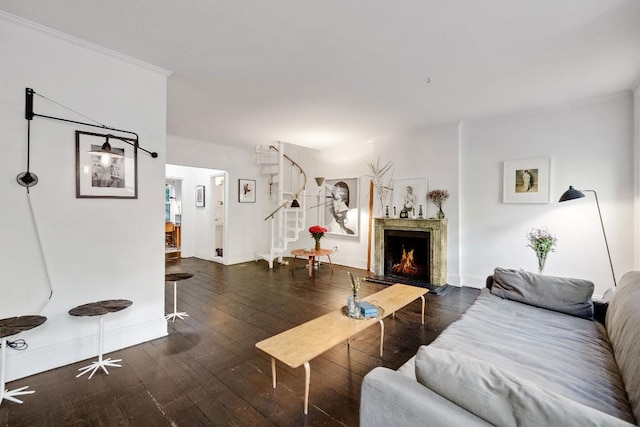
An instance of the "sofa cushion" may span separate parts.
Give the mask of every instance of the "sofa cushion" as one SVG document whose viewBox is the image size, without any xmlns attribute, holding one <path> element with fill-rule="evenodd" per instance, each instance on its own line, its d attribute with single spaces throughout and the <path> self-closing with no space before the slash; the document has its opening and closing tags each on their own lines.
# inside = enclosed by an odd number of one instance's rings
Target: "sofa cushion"
<svg viewBox="0 0 640 427">
<path fill-rule="evenodd" d="M 434 347 L 424 346 L 419 349 L 415 362 L 417 378 L 419 382 L 437 393 L 490 423 L 497 426 L 533 426 L 552 425 L 575 426 L 626 426 L 633 425 L 624 421 L 561 396 L 520 378 L 495 366 L 482 362 L 476 359 Z"/>
<path fill-rule="evenodd" d="M 615 291 L 608 308 L 606 316 L 606 327 L 618 366 L 622 376 L 630 403 L 637 421 L 640 422 L 640 272 L 629 272 L 623 276 Z"/>
<path fill-rule="evenodd" d="M 415 373 L 415 356 L 416 358 L 415 354 L 413 357 L 406 362 L 399 368 L 398 367 L 397 372 L 411 379 L 416 380 Z"/>
<path fill-rule="evenodd" d="M 586 280 L 542 275 L 524 271 L 498 268 L 494 269 L 493 284 L 490 292 L 500 297 L 535 306 L 588 319 L 593 319 L 593 310 L 592 297 L 594 289 L 594 284 Z"/>
<path fill-rule="evenodd" d="M 431 345 L 483 361 L 569 399 L 630 422 L 635 421 L 615 358 L 604 328 L 600 323 L 500 298 L 483 289 L 474 303 L 459 320 L 450 325 Z"/>
</svg>

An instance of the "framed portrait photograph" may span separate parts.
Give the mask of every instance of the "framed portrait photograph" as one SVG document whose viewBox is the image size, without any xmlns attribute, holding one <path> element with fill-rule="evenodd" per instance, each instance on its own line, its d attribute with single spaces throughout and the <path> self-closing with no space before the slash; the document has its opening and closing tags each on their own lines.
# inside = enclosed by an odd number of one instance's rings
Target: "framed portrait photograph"
<svg viewBox="0 0 640 427">
<path fill-rule="evenodd" d="M 198 185 L 196 186 L 195 187 L 195 206 L 198 207 L 205 207 L 205 186 L 203 185 Z"/>
<path fill-rule="evenodd" d="M 135 139 L 89 132 L 76 131 L 76 198 L 127 198 L 136 199 L 138 194 L 137 175 L 137 148 L 122 140 L 130 141 L 134 145 Z"/>
<path fill-rule="evenodd" d="M 503 203 L 550 203 L 550 158 L 535 158 L 531 159 L 504 161 L 503 174 Z"/>
<path fill-rule="evenodd" d="M 256 203 L 256 181 L 247 179 L 239 179 L 238 188 L 238 201 L 241 203 Z"/>
<path fill-rule="evenodd" d="M 426 203 L 426 186 L 427 180 L 425 176 L 418 178 L 398 179 L 393 181 L 393 194 L 392 201 L 393 205 L 389 207 L 390 215 L 393 218 L 393 207 L 397 208 L 395 217 L 400 217 L 402 209 L 407 210 L 407 218 L 418 218 L 420 207 L 422 205 L 423 216 L 426 217 L 427 208 Z"/>
<path fill-rule="evenodd" d="M 324 226 L 328 229 L 327 233 L 332 234 L 357 237 L 360 230 L 358 226 L 359 216 L 359 178 L 344 178 L 342 179 L 324 179 L 326 203 L 324 205 Z"/>
</svg>

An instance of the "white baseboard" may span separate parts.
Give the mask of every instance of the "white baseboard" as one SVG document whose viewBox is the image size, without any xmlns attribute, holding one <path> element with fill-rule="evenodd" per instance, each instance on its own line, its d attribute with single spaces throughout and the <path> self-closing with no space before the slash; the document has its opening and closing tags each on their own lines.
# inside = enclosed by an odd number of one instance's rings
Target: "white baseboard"
<svg viewBox="0 0 640 427">
<path fill-rule="evenodd" d="M 486 276 L 464 275 L 460 275 L 460 286 L 470 287 L 474 288 L 481 289 L 486 287 L 486 282 L 487 278 Z"/>
<path fill-rule="evenodd" d="M 8 348 L 6 364 L 6 381 L 11 381 L 81 361 L 87 360 L 88 364 L 98 357 L 99 339 L 97 334 L 40 348 L 29 348 L 23 351 L 13 351 Z M 105 329 L 104 336 L 104 354 L 153 340 L 167 335 L 167 320 L 163 317 L 158 319 L 151 320 L 117 329 Z"/>
</svg>

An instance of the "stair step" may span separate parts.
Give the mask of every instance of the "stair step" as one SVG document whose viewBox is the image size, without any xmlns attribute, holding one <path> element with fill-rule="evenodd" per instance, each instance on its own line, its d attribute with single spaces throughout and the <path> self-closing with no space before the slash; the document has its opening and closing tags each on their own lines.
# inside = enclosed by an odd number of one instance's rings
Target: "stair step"
<svg viewBox="0 0 640 427">
<path fill-rule="evenodd" d="M 255 150 L 256 153 L 274 153 L 274 151 L 269 144 L 266 145 L 262 144 L 258 144 L 260 145 L 256 145 Z"/>
<path fill-rule="evenodd" d="M 270 155 L 262 154 L 261 156 L 259 153 L 256 163 L 259 165 L 273 165 L 278 166 L 279 164 L 279 159 Z"/>
<path fill-rule="evenodd" d="M 260 167 L 260 173 L 263 175 L 274 175 L 274 176 L 279 174 L 279 167 L 276 163 L 276 165 L 266 165 L 262 164 Z"/>
</svg>

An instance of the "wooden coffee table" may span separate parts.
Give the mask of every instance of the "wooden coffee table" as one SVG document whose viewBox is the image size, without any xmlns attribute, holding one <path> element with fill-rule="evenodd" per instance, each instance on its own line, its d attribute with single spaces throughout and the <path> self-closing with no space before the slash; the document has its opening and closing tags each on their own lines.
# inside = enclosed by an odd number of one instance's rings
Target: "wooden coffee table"
<svg viewBox="0 0 640 427">
<path fill-rule="evenodd" d="M 349 342 L 351 338 L 360 332 L 376 323 L 380 325 L 381 330 L 380 343 L 380 355 L 383 356 L 383 349 L 384 327 L 383 318 L 404 307 L 419 297 L 422 301 L 422 324 L 424 324 L 425 295 L 429 290 L 401 284 L 396 284 L 363 299 L 380 307 L 384 310 L 382 316 L 370 319 L 354 319 L 343 315 L 339 309 L 257 343 L 256 347 L 271 355 L 273 388 L 276 388 L 276 359 L 293 368 L 303 365 L 305 369 L 305 384 L 304 413 L 308 414 L 308 404 L 310 380 L 310 366 L 309 361 L 344 341 Z"/>
<path fill-rule="evenodd" d="M 294 271 L 295 263 L 297 257 L 308 257 L 308 263 L 309 277 L 312 277 L 313 273 L 313 268 L 315 257 L 327 256 L 330 266 L 332 274 L 333 272 L 333 268 L 330 256 L 334 251 L 327 249 L 312 250 L 306 251 L 302 249 L 291 250 L 291 254 L 295 256 L 292 262 L 291 271 Z"/>
</svg>

